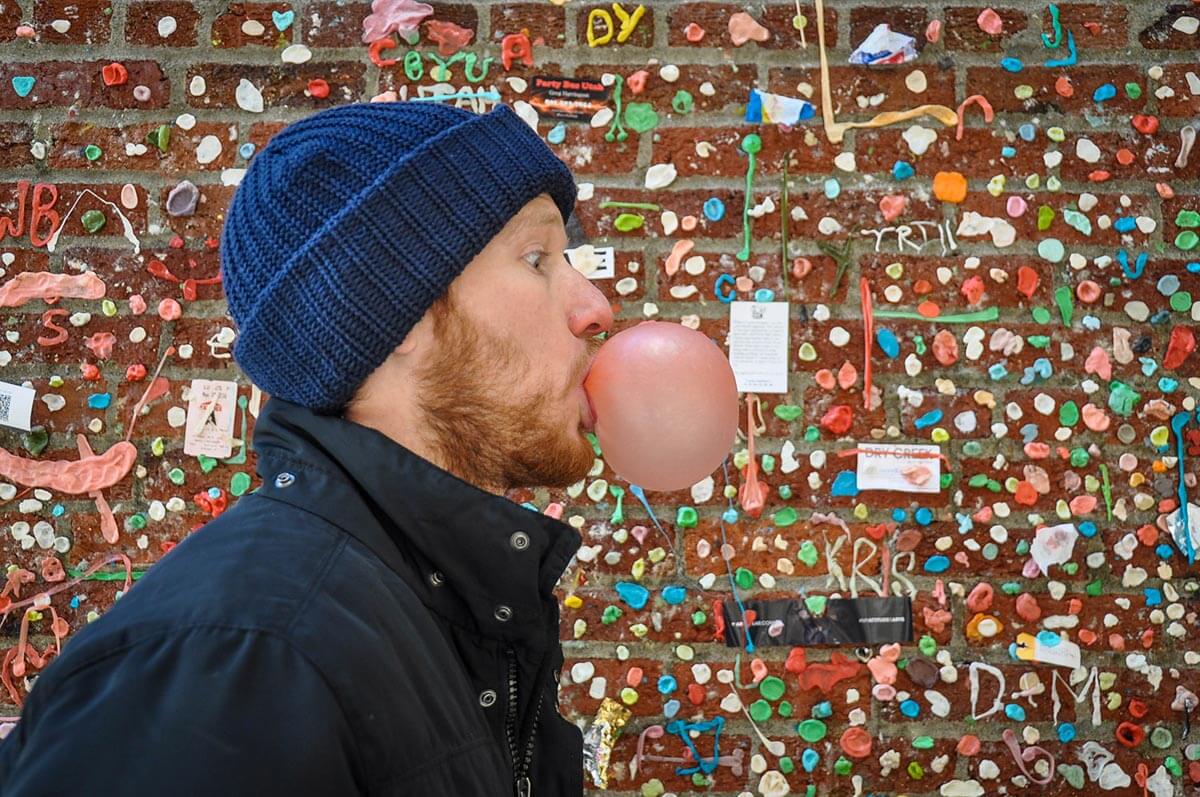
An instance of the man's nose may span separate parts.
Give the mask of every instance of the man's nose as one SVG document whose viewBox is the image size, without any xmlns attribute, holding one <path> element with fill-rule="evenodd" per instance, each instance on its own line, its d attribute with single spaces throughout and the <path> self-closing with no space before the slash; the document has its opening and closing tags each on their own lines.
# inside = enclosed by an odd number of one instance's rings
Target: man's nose
<svg viewBox="0 0 1200 797">
<path fill-rule="evenodd" d="M 570 330 L 574 336 L 588 338 L 611 330 L 613 323 L 613 316 L 611 307 L 606 296 L 593 282 L 584 275 L 576 271 L 576 288 L 572 296 L 572 305 L 569 321 Z"/>
</svg>

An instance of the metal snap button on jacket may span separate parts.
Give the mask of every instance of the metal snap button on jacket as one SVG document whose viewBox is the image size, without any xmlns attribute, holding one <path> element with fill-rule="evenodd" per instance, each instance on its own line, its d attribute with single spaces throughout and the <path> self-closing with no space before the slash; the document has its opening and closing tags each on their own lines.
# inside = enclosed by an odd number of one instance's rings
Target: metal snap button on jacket
<svg viewBox="0 0 1200 797">
<path fill-rule="evenodd" d="M 495 609 L 494 616 L 503 623 L 511 619 L 513 613 L 510 607 L 504 605 L 500 605 Z"/>
<path fill-rule="evenodd" d="M 287 487 L 294 483 L 295 479 L 294 475 L 289 472 L 280 472 L 275 479 L 275 486 L 281 488 Z"/>
<path fill-rule="evenodd" d="M 515 531 L 510 538 L 510 543 L 513 548 L 517 550 L 523 550 L 527 548 L 530 542 L 529 537 L 524 531 Z"/>
</svg>

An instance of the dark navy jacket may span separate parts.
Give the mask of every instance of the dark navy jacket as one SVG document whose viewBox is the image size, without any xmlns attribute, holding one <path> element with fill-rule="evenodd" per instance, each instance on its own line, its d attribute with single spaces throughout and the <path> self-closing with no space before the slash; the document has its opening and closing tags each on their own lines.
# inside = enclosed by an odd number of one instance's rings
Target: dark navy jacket
<svg viewBox="0 0 1200 797">
<path fill-rule="evenodd" d="M 574 797 L 583 793 L 581 730 L 557 714 L 557 682 L 563 659 L 558 635 L 559 610 L 551 591 L 581 541 L 577 531 L 560 521 L 469 485 L 372 429 L 271 397 L 260 412 L 253 438 L 262 485 L 164 555 L 108 612 L 73 635 L 33 685 L 18 724 L 0 744 L 0 795 L 402 795 Z"/>
</svg>

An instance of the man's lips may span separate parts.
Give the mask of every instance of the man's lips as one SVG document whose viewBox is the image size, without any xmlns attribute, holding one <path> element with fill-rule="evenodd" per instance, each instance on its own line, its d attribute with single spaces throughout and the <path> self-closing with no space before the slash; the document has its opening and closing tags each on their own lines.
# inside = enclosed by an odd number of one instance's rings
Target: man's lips
<svg viewBox="0 0 1200 797">
<path fill-rule="evenodd" d="M 580 404 L 581 422 L 584 428 L 590 432 L 594 431 L 596 418 L 595 411 L 591 403 L 590 397 L 581 385 L 578 390 L 581 395 Z"/>
<path fill-rule="evenodd" d="M 594 432 L 597 418 L 596 412 L 585 386 L 590 373 L 591 369 L 595 362 L 597 352 L 593 352 L 589 358 L 587 367 L 584 372 L 579 388 L 580 393 L 582 394 L 581 409 L 582 424 L 587 431 Z"/>
</svg>

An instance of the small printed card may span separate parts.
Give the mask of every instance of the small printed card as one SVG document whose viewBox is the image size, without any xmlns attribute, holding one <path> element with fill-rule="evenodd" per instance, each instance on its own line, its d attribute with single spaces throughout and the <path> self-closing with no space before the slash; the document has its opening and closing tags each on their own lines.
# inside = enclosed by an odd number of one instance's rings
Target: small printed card
<svg viewBox="0 0 1200 797">
<path fill-rule="evenodd" d="M 614 248 L 610 246 L 597 248 L 589 244 L 585 244 L 574 248 L 563 251 L 572 267 L 591 279 L 611 278 L 615 276 L 615 267 Z"/>
<path fill-rule="evenodd" d="M 530 105 L 543 116 L 569 121 L 587 122 L 608 103 L 609 89 L 597 78 L 549 76 L 533 76 L 531 90 L 527 99 Z"/>
<path fill-rule="evenodd" d="M 734 375 L 738 392 L 769 393 L 786 393 L 788 389 L 788 302 L 749 302 L 735 301 L 730 303 L 729 359 Z"/>
<path fill-rule="evenodd" d="M 33 402 L 36 396 L 36 391 L 32 388 L 0 381 L 0 424 L 24 431 L 30 431 Z"/>
<path fill-rule="evenodd" d="M 860 452 L 857 456 L 857 486 L 859 490 L 886 490 L 919 493 L 937 493 L 940 489 L 940 448 L 936 445 L 917 445 L 860 443 L 857 447 Z"/>
<path fill-rule="evenodd" d="M 187 409 L 184 452 L 189 456 L 203 455 L 218 459 L 229 457 L 232 453 L 234 440 L 233 436 L 237 391 L 237 383 L 231 381 L 192 379 L 190 396 Z"/>
</svg>

